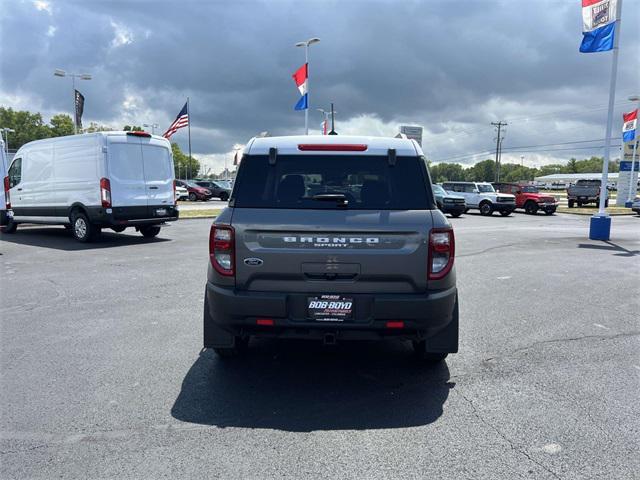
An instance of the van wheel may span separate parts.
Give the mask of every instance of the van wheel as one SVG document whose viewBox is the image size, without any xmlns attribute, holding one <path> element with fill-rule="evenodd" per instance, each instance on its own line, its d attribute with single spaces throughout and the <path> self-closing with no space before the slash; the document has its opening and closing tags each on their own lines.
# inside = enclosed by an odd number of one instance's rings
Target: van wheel
<svg viewBox="0 0 640 480">
<path fill-rule="evenodd" d="M 229 197 L 229 195 L 225 192 L 224 192 L 220 194 L 220 200 L 223 201 L 227 201 Z"/>
<path fill-rule="evenodd" d="M 574 208 L 574 200 L 569 200 L 568 203 L 568 208 Z"/>
<path fill-rule="evenodd" d="M 98 228 L 91 224 L 87 216 L 81 212 L 76 212 L 72 218 L 72 233 L 75 239 L 83 243 L 87 243 L 93 241 L 98 236 L 100 231 Z"/>
<path fill-rule="evenodd" d="M 161 229 L 162 228 L 156 225 L 152 225 L 154 226 L 150 226 L 142 227 L 140 228 L 140 232 L 143 236 L 147 238 L 151 238 L 156 237 L 159 233 Z"/>
<path fill-rule="evenodd" d="M 479 207 L 481 215 L 485 216 L 489 216 L 492 214 L 492 210 L 491 205 L 489 202 L 482 202 Z"/>
<path fill-rule="evenodd" d="M 9 220 L 7 224 L 1 227 L 0 226 L 0 231 L 3 233 L 8 234 L 12 234 L 16 232 L 18 224 L 12 219 L 10 220 Z"/>
</svg>

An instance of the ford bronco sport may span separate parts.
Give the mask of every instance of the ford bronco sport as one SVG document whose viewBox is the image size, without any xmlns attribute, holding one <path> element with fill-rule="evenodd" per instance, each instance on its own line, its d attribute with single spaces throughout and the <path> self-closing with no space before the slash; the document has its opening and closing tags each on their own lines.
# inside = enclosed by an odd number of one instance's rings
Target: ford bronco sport
<svg viewBox="0 0 640 480">
<path fill-rule="evenodd" d="M 209 243 L 210 259 L 204 306 L 204 347 L 213 349 L 221 356 L 234 356 L 246 350 L 250 336 L 315 339 L 330 344 L 344 340 L 377 340 L 391 337 L 411 341 L 419 359 L 437 362 L 458 349 L 458 302 L 454 264 L 454 234 L 449 222 L 436 206 L 427 165 L 419 145 L 413 140 L 390 138 L 327 136 L 253 138 L 246 146 L 228 208 L 223 210 L 211 226 Z"/>
</svg>

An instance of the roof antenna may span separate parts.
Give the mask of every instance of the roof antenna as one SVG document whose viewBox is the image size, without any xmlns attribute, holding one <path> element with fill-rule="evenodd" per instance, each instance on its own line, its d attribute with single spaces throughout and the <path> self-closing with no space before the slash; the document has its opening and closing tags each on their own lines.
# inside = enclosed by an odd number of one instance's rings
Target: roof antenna
<svg viewBox="0 0 640 480">
<path fill-rule="evenodd" d="M 338 135 L 336 131 L 335 133 L 335 118 L 334 105 L 335 104 L 331 103 L 331 120 L 332 124 L 331 131 L 327 134 L 330 135 Z"/>
</svg>

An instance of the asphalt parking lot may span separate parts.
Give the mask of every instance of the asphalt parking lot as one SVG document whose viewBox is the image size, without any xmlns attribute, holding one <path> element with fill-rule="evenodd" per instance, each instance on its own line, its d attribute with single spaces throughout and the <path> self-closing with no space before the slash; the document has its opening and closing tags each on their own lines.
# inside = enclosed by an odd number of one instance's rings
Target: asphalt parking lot
<svg viewBox="0 0 640 480">
<path fill-rule="evenodd" d="M 100 244 L 79 245 L 61 227 L 23 227 L 0 242 L 2 269 L 0 476 L 4 478 L 443 478 L 616 479 L 637 478 L 640 470 L 640 324 L 640 217 L 614 217 L 611 242 L 587 241 L 588 217 L 568 215 L 489 217 L 470 214 L 454 220 L 461 317 L 461 351 L 434 369 L 414 364 L 408 344 L 342 344 L 334 348 L 303 342 L 254 341 L 248 358 L 222 363 L 211 351 L 201 351 L 201 318 L 210 220 L 182 220 L 164 230 L 157 239 L 145 239 L 137 233 L 105 233 Z"/>
</svg>

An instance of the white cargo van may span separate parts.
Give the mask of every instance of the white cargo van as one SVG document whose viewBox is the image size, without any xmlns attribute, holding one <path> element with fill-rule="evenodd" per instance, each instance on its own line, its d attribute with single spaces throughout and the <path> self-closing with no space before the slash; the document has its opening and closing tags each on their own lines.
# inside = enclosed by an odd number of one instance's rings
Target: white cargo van
<svg viewBox="0 0 640 480">
<path fill-rule="evenodd" d="M 9 223 L 9 220 L 12 214 L 10 200 L 8 191 L 9 189 L 9 183 L 7 175 L 8 167 L 4 141 L 0 137 L 0 177 L 2 180 L 2 188 L 0 188 L 0 226 L 3 227 Z"/>
<path fill-rule="evenodd" d="M 104 227 L 119 232 L 128 227 L 134 227 L 146 237 L 155 237 L 164 222 L 177 220 L 179 214 L 175 204 L 174 170 L 170 144 L 167 139 L 144 132 L 99 132 L 34 141 L 26 144 L 18 150 L 8 170 L 8 185 L 13 215 L 2 231 L 12 234 L 19 223 L 32 223 L 69 225 L 74 237 L 81 242 L 92 241 Z"/>
</svg>

